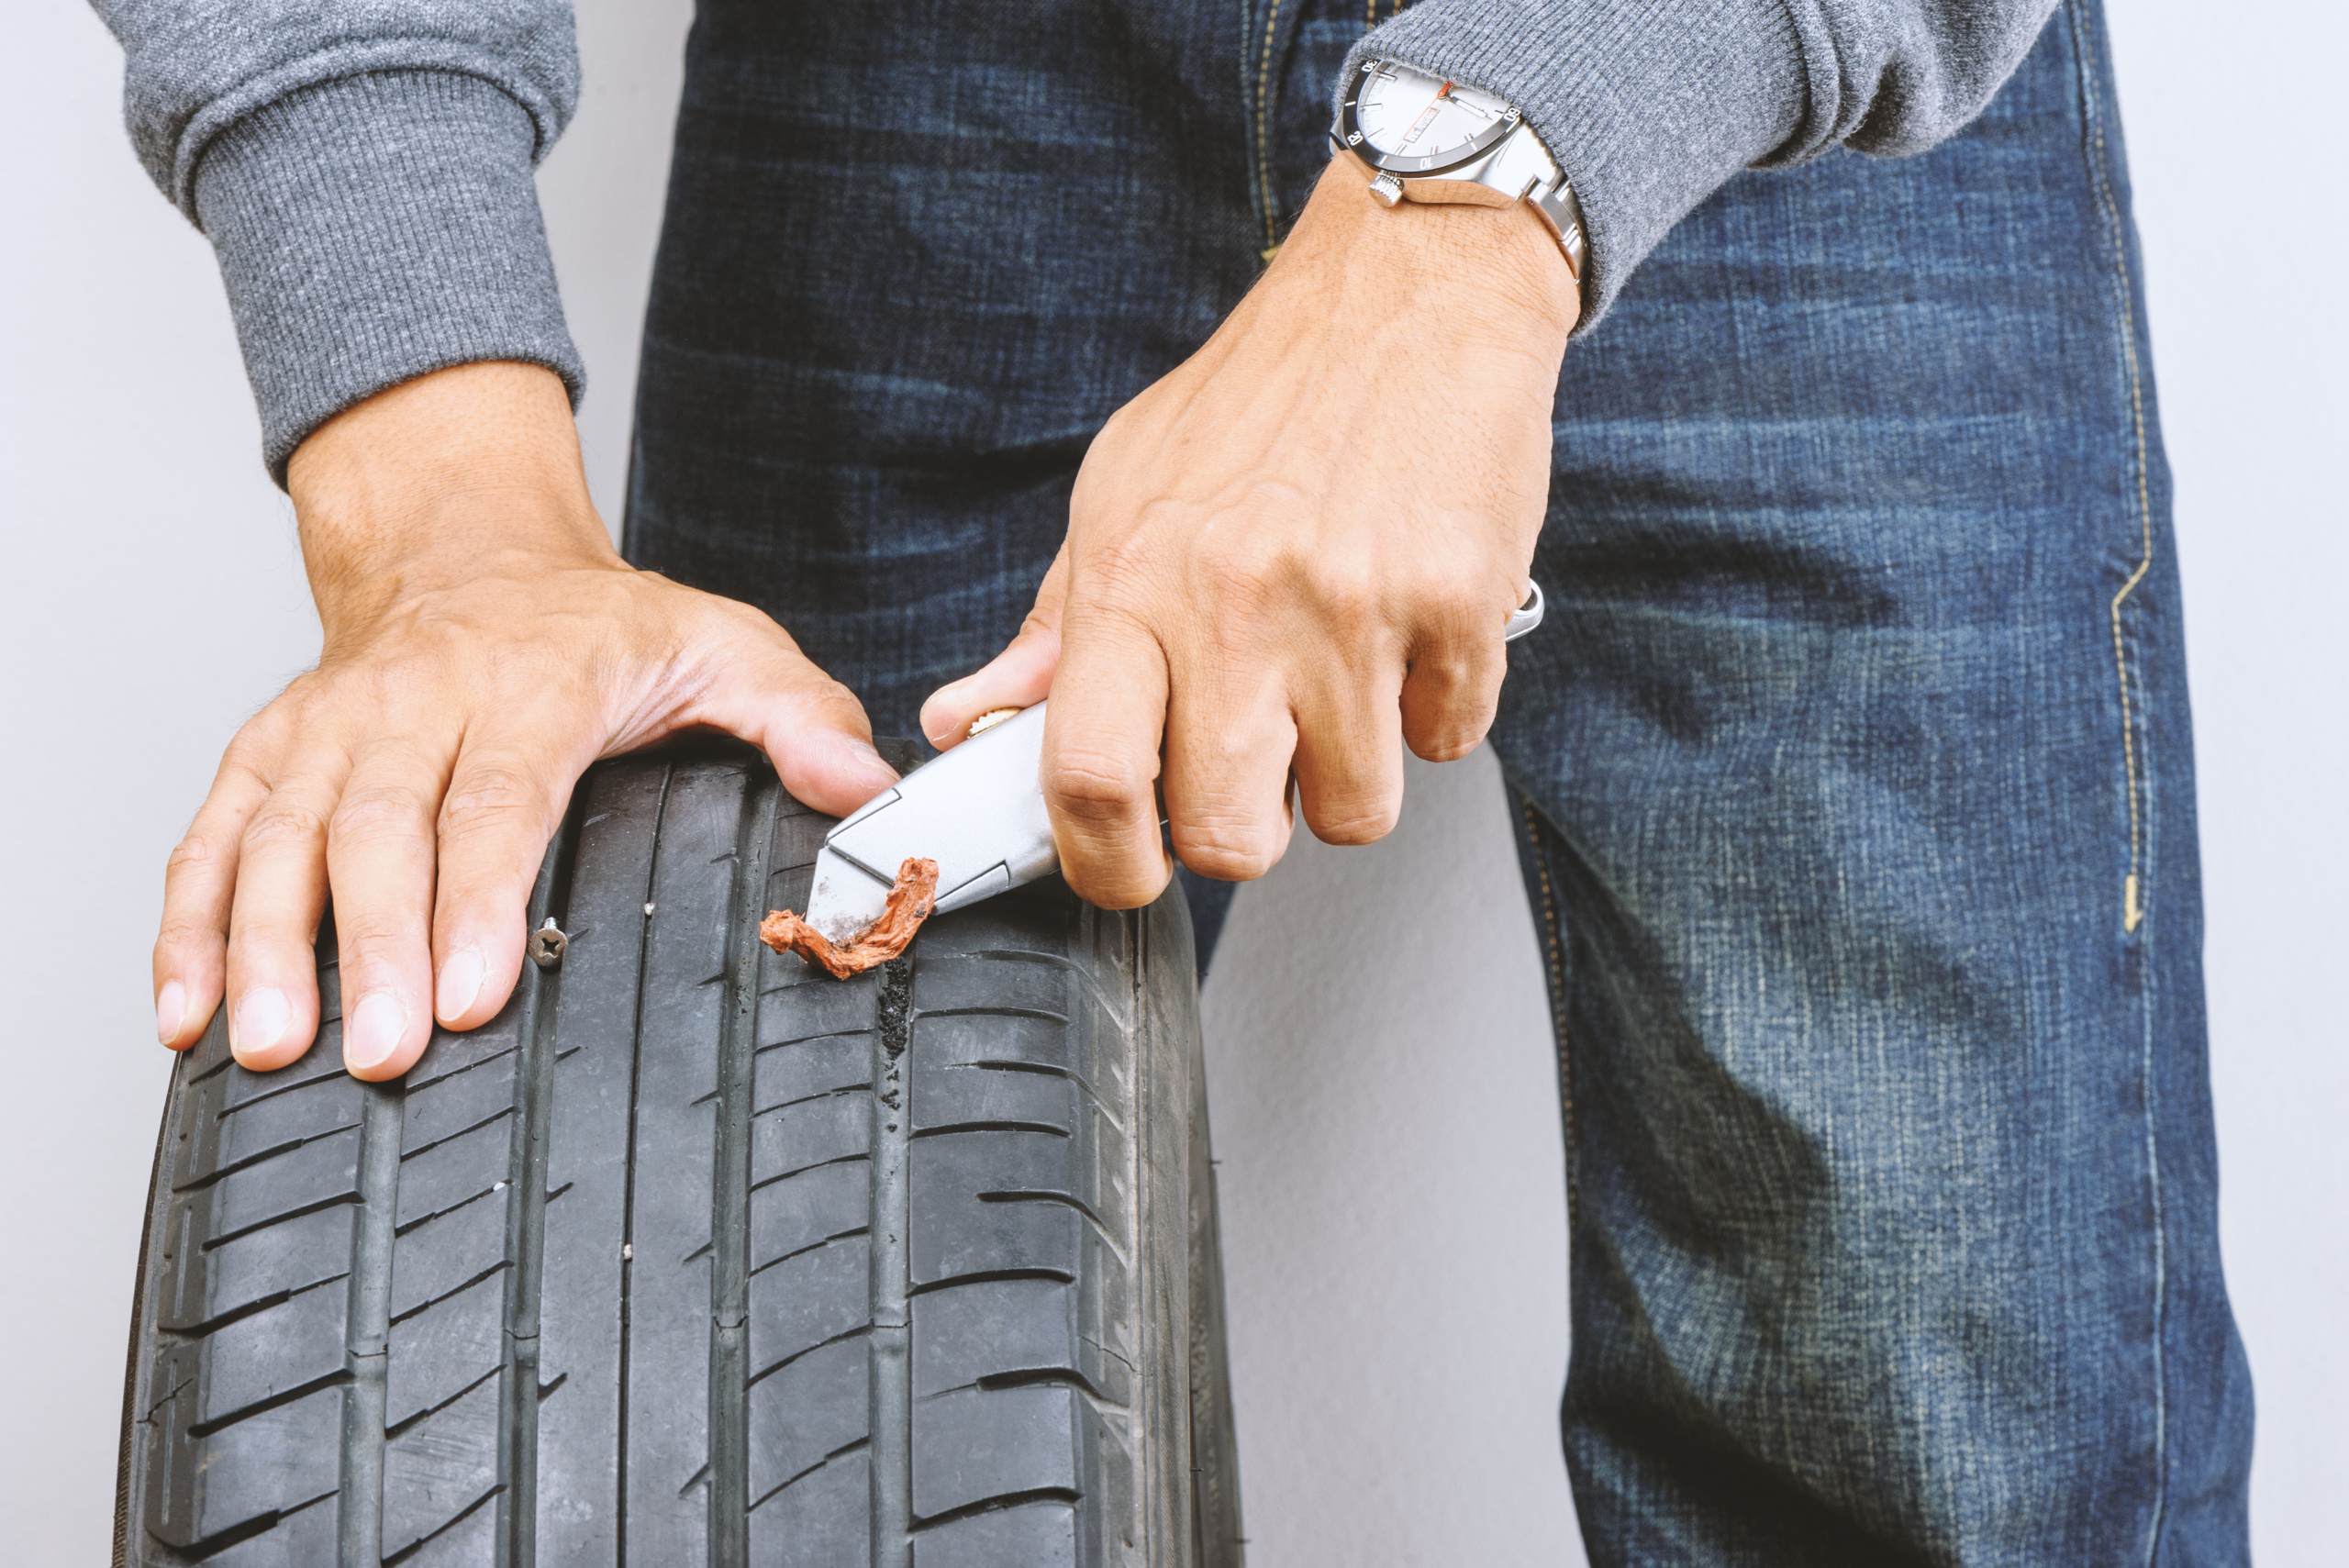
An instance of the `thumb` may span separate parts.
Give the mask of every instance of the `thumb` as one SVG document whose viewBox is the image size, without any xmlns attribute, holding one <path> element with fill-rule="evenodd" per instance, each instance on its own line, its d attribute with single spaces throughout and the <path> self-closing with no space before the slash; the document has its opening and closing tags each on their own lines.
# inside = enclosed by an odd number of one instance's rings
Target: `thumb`
<svg viewBox="0 0 2349 1568">
<path fill-rule="evenodd" d="M 830 816 L 847 815 L 897 782 L 897 774 L 872 746 L 870 723 L 854 694 L 814 666 L 781 629 L 766 622 L 766 637 L 736 636 L 705 687 L 678 718 L 719 728 L 758 746 L 771 759 L 785 789 L 797 800 Z"/>
<path fill-rule="evenodd" d="M 1068 580 L 1065 545 L 1040 587 L 1035 605 L 1007 649 L 974 673 L 940 688 L 926 700 L 918 719 L 927 740 L 942 751 L 965 740 L 973 721 L 996 708 L 1029 706 L 1047 696 L 1059 661 L 1061 646 L 1060 621 Z"/>
</svg>

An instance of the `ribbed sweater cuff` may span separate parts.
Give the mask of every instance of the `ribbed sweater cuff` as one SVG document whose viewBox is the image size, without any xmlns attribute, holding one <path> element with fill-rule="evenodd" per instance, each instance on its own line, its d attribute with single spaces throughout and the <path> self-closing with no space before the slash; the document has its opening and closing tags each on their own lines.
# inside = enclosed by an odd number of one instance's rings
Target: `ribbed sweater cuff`
<svg viewBox="0 0 2349 1568">
<path fill-rule="evenodd" d="M 195 175 L 195 216 L 216 247 L 262 421 L 264 462 L 282 486 L 291 453 L 317 425 L 371 394 L 441 367 L 489 359 L 540 363 L 562 377 L 575 403 L 584 385 L 584 368 L 565 327 L 531 172 L 537 129 L 529 115 L 506 92 L 476 77 L 441 72 L 403 70 L 340 78 L 270 102 L 216 138 Z"/>
<path fill-rule="evenodd" d="M 1369 55 L 1397 59 L 1431 73 L 1497 93 L 1519 106 L 1565 171 L 1581 201 L 1590 248 L 1579 333 L 1598 321 L 1636 266 L 1682 217 L 1739 170 L 1765 157 L 1793 135 L 1803 118 L 1807 90 L 1804 57 L 1783 0 L 1423 0 L 1366 35 L 1348 59 L 1349 74 Z"/>
</svg>

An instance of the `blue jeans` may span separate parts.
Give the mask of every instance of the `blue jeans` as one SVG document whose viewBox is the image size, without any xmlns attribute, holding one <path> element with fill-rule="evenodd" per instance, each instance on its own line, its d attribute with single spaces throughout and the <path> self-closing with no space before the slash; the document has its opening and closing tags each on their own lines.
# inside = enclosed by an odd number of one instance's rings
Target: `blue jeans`
<svg viewBox="0 0 2349 1568">
<path fill-rule="evenodd" d="M 1535 567 L 1551 618 L 1514 648 L 1497 731 L 1554 1004 L 1571 1198 L 1574 1333 L 1563 1440 L 1594 1563 L 2221 1563 L 2243 1562 L 2252 1391 L 2221 1278 L 2201 989 L 2193 785 L 2178 592 L 2121 137 L 2097 0 L 2070 0 L 1983 117 L 1937 151 L 1899 161 L 1845 155 L 1732 182 L 1678 228 L 1565 362 L 1550 513 Z M 627 543 L 635 561 L 763 606 L 863 695 L 879 730 L 910 735 L 921 696 L 985 660 L 1013 633 L 1061 538 L 1076 464 L 1108 413 L 1191 352 L 1249 285 L 1326 158 L 1327 86 L 1364 15 L 1351 0 L 1172 6 L 1130 0 L 792 7 L 705 0 L 696 28 L 642 371 Z M 1209 941 L 1225 890 L 1193 884 Z"/>
</svg>

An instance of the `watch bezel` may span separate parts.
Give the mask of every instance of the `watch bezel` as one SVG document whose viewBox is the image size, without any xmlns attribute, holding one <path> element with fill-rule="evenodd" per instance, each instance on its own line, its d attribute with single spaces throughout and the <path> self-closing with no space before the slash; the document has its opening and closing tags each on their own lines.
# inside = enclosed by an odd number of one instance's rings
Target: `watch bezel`
<svg viewBox="0 0 2349 1568">
<path fill-rule="evenodd" d="M 1336 135 L 1340 145 L 1374 169 L 1403 177 L 1435 177 L 1479 161 L 1522 123 L 1521 112 L 1510 105 L 1501 118 L 1493 126 L 1476 135 L 1461 156 L 1442 158 L 1387 154 L 1377 150 L 1359 128 L 1357 104 L 1362 86 L 1384 64 L 1417 72 L 1417 68 L 1381 59 L 1371 59 L 1351 75 L 1340 105 Z"/>
</svg>

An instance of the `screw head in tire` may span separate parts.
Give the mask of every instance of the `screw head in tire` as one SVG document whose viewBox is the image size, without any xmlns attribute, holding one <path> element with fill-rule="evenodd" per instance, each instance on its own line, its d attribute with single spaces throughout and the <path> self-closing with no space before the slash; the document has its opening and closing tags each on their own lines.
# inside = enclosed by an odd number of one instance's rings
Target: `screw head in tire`
<svg viewBox="0 0 2349 1568">
<path fill-rule="evenodd" d="M 567 945 L 567 934 L 557 929 L 551 917 L 541 929 L 532 935 L 528 945 L 528 951 L 532 962 L 542 970 L 550 970 L 560 964 Z"/>
</svg>

